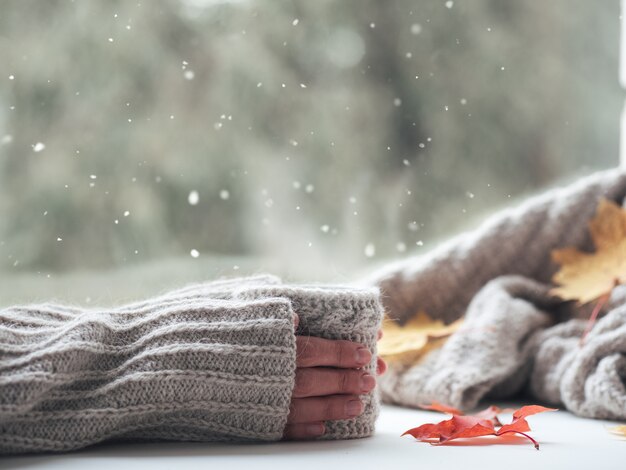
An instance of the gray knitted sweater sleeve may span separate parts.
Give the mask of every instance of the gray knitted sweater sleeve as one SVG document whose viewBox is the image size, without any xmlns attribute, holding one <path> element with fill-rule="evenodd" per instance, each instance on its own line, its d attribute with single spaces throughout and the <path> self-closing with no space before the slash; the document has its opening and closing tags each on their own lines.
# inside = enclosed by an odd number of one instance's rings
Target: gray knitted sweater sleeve
<svg viewBox="0 0 626 470">
<path fill-rule="evenodd" d="M 281 438 L 288 414 L 295 375 L 294 310 L 285 298 L 228 299 L 229 283 L 217 283 L 194 286 L 148 301 L 108 310 L 85 310 L 48 304 L 0 310 L 0 453 L 72 450 L 112 438 L 126 439 L 141 438 L 200 440 L 276 440 Z"/>
<path fill-rule="evenodd" d="M 376 289 L 349 289 L 285 286 L 273 275 L 192 285 L 152 299 L 112 309 L 86 309 L 48 304 L 0 309 L 0 454 L 49 451 L 69 451 L 107 440 L 272 441 L 281 439 L 289 412 L 296 371 L 295 313 L 300 316 L 299 333 L 362 341 L 375 353 L 376 332 L 380 325 L 382 310 Z M 371 392 L 363 398 L 366 405 L 364 414 L 356 419 L 327 422 L 326 439 L 365 437 L 372 434 L 378 410 L 378 396 Z M 366 370 L 373 373 L 376 363 L 375 354 Z"/>
</svg>

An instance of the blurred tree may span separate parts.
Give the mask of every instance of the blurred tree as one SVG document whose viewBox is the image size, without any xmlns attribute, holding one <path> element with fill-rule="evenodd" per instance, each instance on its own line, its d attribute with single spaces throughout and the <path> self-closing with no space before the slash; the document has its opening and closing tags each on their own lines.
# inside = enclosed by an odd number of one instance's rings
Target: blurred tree
<svg viewBox="0 0 626 470">
<path fill-rule="evenodd" d="M 157 0 L 147 3 L 127 2 L 4 0 L 0 17 L 0 169 L 0 270 L 56 270 L 105 267 L 187 254 L 194 248 L 203 253 L 282 256 L 299 261 L 322 257 L 347 267 L 363 265 L 371 257 L 401 254 L 468 224 L 485 211 L 509 203 L 511 198 L 616 162 L 621 94 L 617 81 L 618 3 L 577 0 L 502 2 L 497 0 L 413 1 L 346 0 L 341 2 L 294 0 L 222 2 L 206 0 Z"/>
</svg>

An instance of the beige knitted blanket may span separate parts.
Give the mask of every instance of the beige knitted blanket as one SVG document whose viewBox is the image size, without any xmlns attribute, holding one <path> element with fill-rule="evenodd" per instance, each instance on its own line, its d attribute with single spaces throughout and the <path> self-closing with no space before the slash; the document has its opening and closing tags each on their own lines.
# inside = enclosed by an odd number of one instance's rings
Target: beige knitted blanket
<svg viewBox="0 0 626 470">
<path fill-rule="evenodd" d="M 384 305 L 390 317 L 402 323 L 420 310 L 449 323 L 464 315 L 464 324 L 441 349 L 428 354 L 423 362 L 409 367 L 393 366 L 380 381 L 383 401 L 412 407 L 435 400 L 464 409 L 472 408 L 484 397 L 507 397 L 521 391 L 529 392 L 541 401 L 566 408 L 579 415 L 593 418 L 626 419 L 626 286 L 618 286 L 583 345 L 579 345 L 589 311 L 549 296 L 550 280 L 557 268 L 550 259 L 551 250 L 571 245 L 590 252 L 593 248 L 587 226 L 602 196 L 624 205 L 626 193 L 626 173 L 622 170 L 609 170 L 590 176 L 566 188 L 553 190 L 527 201 L 518 207 L 494 215 L 473 232 L 459 235 L 426 255 L 402 261 L 385 267 L 368 280 L 382 288 Z"/>
</svg>

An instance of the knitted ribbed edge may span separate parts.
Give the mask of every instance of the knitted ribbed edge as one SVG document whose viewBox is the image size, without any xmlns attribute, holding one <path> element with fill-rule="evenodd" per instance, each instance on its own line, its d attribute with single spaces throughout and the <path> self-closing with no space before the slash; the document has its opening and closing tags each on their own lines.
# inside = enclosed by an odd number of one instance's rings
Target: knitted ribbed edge
<svg viewBox="0 0 626 470">
<path fill-rule="evenodd" d="M 295 357 L 294 312 L 288 299 L 219 299 L 234 287 L 277 278 L 256 278 L 251 281 L 234 280 L 193 286 L 151 300 L 113 309 L 84 309 L 47 304 L 0 309 L 0 454 L 10 453 L 72 450 L 106 440 L 124 437 L 135 438 L 197 440 L 277 440 L 282 438 L 295 381 Z"/>
<path fill-rule="evenodd" d="M 359 288 L 352 286 L 322 285 L 303 285 L 297 286 L 278 285 L 274 286 L 249 287 L 240 289 L 234 293 L 236 297 L 247 299 L 263 297 L 272 297 L 287 298 L 300 319 L 297 334 L 333 339 L 340 339 L 363 343 L 372 353 L 372 361 L 362 369 L 376 377 L 377 352 L 376 345 L 378 331 L 381 325 L 383 310 L 379 298 L 379 290 L 375 288 Z M 356 418 L 326 422 L 326 431 L 320 440 L 337 439 L 347 439 L 367 437 L 373 434 L 376 420 L 379 414 L 380 396 L 378 389 L 361 396 L 364 406 L 364 412 Z"/>
</svg>

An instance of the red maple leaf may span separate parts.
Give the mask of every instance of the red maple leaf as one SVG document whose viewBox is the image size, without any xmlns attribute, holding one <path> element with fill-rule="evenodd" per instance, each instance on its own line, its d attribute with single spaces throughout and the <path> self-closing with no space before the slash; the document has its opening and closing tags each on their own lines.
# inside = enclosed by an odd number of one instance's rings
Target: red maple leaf
<svg viewBox="0 0 626 470">
<path fill-rule="evenodd" d="M 525 406 L 517 410 L 501 409 L 495 406 L 491 406 L 473 415 L 465 415 L 458 410 L 435 402 L 429 405 L 419 406 L 422 408 L 452 414 L 452 418 L 435 424 L 429 423 L 406 431 L 402 436 L 409 434 L 418 440 L 436 445 L 440 445 L 455 439 L 485 436 L 494 436 L 498 437 L 511 433 L 522 435 L 527 438 L 534 444 L 535 448 L 539 450 L 539 444 L 525 432 L 531 431 L 525 417 L 547 411 L 556 411 L 556 409 L 535 405 Z M 502 425 L 496 415 L 513 410 L 513 419 L 511 423 Z"/>
</svg>

